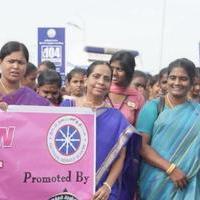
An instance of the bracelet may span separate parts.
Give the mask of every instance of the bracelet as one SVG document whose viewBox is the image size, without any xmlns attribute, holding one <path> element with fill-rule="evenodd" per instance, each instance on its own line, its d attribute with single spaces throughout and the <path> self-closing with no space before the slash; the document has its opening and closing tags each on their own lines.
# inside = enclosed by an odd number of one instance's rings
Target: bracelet
<svg viewBox="0 0 200 200">
<path fill-rule="evenodd" d="M 110 193 L 111 191 L 111 186 L 106 182 L 104 182 L 103 185 L 105 185 L 108 189 Z"/>
<path fill-rule="evenodd" d="M 176 167 L 176 166 L 173 162 L 168 169 L 166 171 L 167 174 L 169 175 L 173 172 Z"/>
</svg>

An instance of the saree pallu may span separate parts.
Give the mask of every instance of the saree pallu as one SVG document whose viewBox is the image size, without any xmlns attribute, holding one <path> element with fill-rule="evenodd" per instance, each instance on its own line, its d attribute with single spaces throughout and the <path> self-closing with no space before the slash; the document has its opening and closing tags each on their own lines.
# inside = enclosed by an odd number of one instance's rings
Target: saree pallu
<svg viewBox="0 0 200 200">
<path fill-rule="evenodd" d="M 120 152 L 123 147 L 128 146 L 126 156 L 123 169 L 121 174 L 114 185 L 112 187 L 112 191 L 109 197 L 109 200 L 129 200 L 134 194 L 136 186 L 136 181 L 138 177 L 139 155 L 139 151 L 141 144 L 141 135 L 137 134 L 137 132 L 134 127 L 130 124 L 120 111 L 116 109 L 112 108 L 101 108 L 97 110 L 96 131 L 96 190 L 103 185 L 103 183 L 106 179 L 110 171 L 110 169 L 113 163 L 118 157 Z M 71 107 L 76 106 L 74 100 L 66 99 L 61 104 L 61 106 L 66 106 Z M 122 187 L 127 189 L 122 191 Z"/>
<path fill-rule="evenodd" d="M 188 181 L 188 185 L 183 189 L 176 188 L 165 172 L 148 164 L 143 162 L 141 169 L 140 182 L 139 180 L 141 200 L 200 200 L 200 105 L 195 103 L 188 102 L 177 106 L 172 109 L 166 109 L 161 113 L 157 119 L 154 124 L 153 134 L 151 136 L 151 147 L 157 151 L 164 159 L 168 160 L 173 163 L 185 173 L 187 177 Z"/>
<path fill-rule="evenodd" d="M 38 95 L 36 92 L 31 89 L 27 87 L 21 87 L 16 91 L 7 95 L 4 96 L 0 94 L 1 101 L 3 101 L 7 103 L 9 105 L 37 105 L 46 106 L 50 105 L 50 102 L 46 99 Z"/>
<path fill-rule="evenodd" d="M 130 123 L 134 125 L 139 111 L 143 105 L 145 101 L 144 97 L 139 93 L 136 89 L 127 87 L 128 88 L 121 87 L 117 85 L 113 84 L 112 84 L 110 88 L 110 93 L 118 94 L 123 95 L 127 98 L 126 99 L 123 104 L 111 104 L 111 99 L 110 101 L 108 97 L 106 100 L 106 102 L 111 106 L 115 108 L 120 110 L 124 115 Z"/>
<path fill-rule="evenodd" d="M 118 110 L 111 108 L 102 108 L 97 111 L 97 119 L 96 124 L 97 122 L 96 151 L 96 168 L 97 172 L 96 177 L 96 189 L 102 186 L 108 175 L 113 162 L 117 159 L 120 152 L 122 148 L 126 146 L 131 136 L 131 144 L 134 145 L 133 149 L 135 160 L 138 158 L 138 145 L 140 141 L 141 136 L 137 134 L 135 129 L 125 118 Z M 123 175 L 126 170 L 128 170 L 128 165 L 130 164 L 129 160 L 131 157 L 126 158 L 123 170 L 121 175 L 116 182 L 112 187 L 112 191 L 110 195 L 109 200 L 115 200 L 113 199 L 122 200 L 128 200 L 127 197 L 121 194 L 121 183 L 125 183 L 129 186 L 136 185 L 137 173 L 134 173 L 134 169 L 131 169 L 131 181 L 130 183 L 128 177 L 124 177 Z M 134 188 L 132 186 L 132 193 L 134 192 Z M 138 163 L 135 163 L 136 169 Z"/>
</svg>

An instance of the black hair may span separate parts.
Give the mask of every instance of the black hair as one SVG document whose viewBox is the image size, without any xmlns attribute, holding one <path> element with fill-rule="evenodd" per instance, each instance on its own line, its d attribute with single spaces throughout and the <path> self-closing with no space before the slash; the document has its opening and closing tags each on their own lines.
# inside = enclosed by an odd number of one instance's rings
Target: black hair
<svg viewBox="0 0 200 200">
<path fill-rule="evenodd" d="M 70 82 L 72 78 L 75 74 L 79 74 L 85 76 L 86 74 L 86 70 L 82 68 L 78 67 L 76 67 L 73 69 L 67 74 L 66 79 L 69 83 Z"/>
<path fill-rule="evenodd" d="M 89 75 L 93 72 L 97 65 L 107 65 L 111 72 L 111 77 L 112 75 L 112 69 L 109 63 L 104 61 L 96 61 L 92 63 L 91 63 L 87 69 L 86 74 L 87 77 L 89 77 Z"/>
<path fill-rule="evenodd" d="M 133 78 L 138 77 L 143 77 L 146 81 L 147 77 L 147 74 L 144 72 L 139 70 L 135 70 L 133 76 Z"/>
<path fill-rule="evenodd" d="M 190 81 L 190 82 L 192 85 L 194 80 L 195 74 L 195 68 L 196 68 L 194 63 L 190 60 L 186 58 L 181 58 L 177 59 L 170 63 L 168 67 L 168 75 L 170 74 L 173 69 L 178 67 L 183 68 L 189 77 Z"/>
<path fill-rule="evenodd" d="M 147 81 L 151 79 L 152 78 L 152 74 L 148 73 L 146 73 L 146 75 Z"/>
<path fill-rule="evenodd" d="M 56 70 L 56 67 L 54 63 L 48 60 L 46 60 L 42 62 L 38 65 L 40 66 L 41 65 L 46 65 L 49 70 Z"/>
<path fill-rule="evenodd" d="M 132 80 L 135 78 L 140 77 L 144 78 L 145 82 L 145 86 L 146 88 L 147 80 L 147 74 L 144 72 L 139 70 L 135 70 L 133 75 L 133 79 Z"/>
<path fill-rule="evenodd" d="M 129 85 L 132 80 L 133 74 L 134 74 L 135 66 L 136 65 L 135 62 L 135 57 L 131 52 L 122 50 L 123 51 L 119 51 L 113 54 L 110 60 L 110 65 L 112 62 L 119 61 L 120 64 L 124 71 L 126 75 L 126 77 L 124 85 L 127 86 Z"/>
<path fill-rule="evenodd" d="M 168 75 L 168 68 L 166 67 L 167 68 L 162 68 L 159 72 L 159 81 L 162 79 L 165 74 Z"/>
<path fill-rule="evenodd" d="M 154 75 L 151 77 L 149 85 L 152 87 L 159 81 L 159 75 L 157 74 L 155 75 Z"/>
<path fill-rule="evenodd" d="M 32 63 L 30 62 L 27 63 L 26 71 L 24 77 L 27 77 L 29 75 L 33 72 L 37 71 L 37 67 Z"/>
<path fill-rule="evenodd" d="M 200 79 L 200 67 L 196 67 L 195 73 L 195 77 L 199 77 Z"/>
<path fill-rule="evenodd" d="M 24 44 L 17 41 L 10 41 L 5 44 L 3 46 L 0 51 L 0 59 L 2 60 L 7 56 L 14 52 L 21 51 L 24 55 L 25 58 L 28 63 L 29 59 L 29 53 L 27 48 Z"/>
<path fill-rule="evenodd" d="M 54 70 L 46 70 L 42 72 L 41 72 L 39 76 L 38 77 L 38 85 L 39 87 L 44 85 L 47 84 L 55 84 L 60 88 L 62 84 L 62 80 L 60 74 Z"/>
</svg>

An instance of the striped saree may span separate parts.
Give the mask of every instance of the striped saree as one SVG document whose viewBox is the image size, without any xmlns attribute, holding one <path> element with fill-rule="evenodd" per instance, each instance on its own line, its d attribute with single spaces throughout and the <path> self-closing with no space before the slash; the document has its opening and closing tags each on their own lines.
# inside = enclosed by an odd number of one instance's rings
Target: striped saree
<svg viewBox="0 0 200 200">
<path fill-rule="evenodd" d="M 161 113 L 157 119 L 154 124 L 153 133 L 151 137 L 151 147 L 157 151 L 161 156 L 167 160 L 176 164 L 186 175 L 188 179 L 188 185 L 183 189 L 176 188 L 165 172 L 148 164 L 144 162 L 142 165 L 140 179 L 139 183 L 140 187 L 140 191 L 141 199 L 148 200 L 200 200 L 200 104 L 188 102 L 177 106 L 172 109 L 166 109 Z"/>
<path fill-rule="evenodd" d="M 96 177 L 96 190 L 102 186 L 107 177 L 114 162 L 118 157 L 120 152 L 123 147 L 131 146 L 131 148 L 127 148 L 126 158 L 124 164 L 123 169 L 121 174 L 115 183 L 112 187 L 111 193 L 108 200 L 129 200 L 130 193 L 133 196 L 136 189 L 136 183 L 138 176 L 139 156 L 139 152 L 141 144 L 141 135 L 137 134 L 136 130 L 127 120 L 119 110 L 112 108 L 105 108 L 107 107 L 97 109 L 96 114 Z M 66 106 L 71 107 L 76 106 L 74 100 L 65 99 L 61 104 L 61 106 Z M 122 190 L 122 186 L 126 188 L 126 190 Z"/>
<path fill-rule="evenodd" d="M 134 149 L 132 151 L 128 151 L 123 170 L 121 175 L 114 185 L 112 187 L 112 191 L 109 197 L 109 200 L 128 200 L 127 194 L 129 188 L 125 191 L 121 192 L 121 184 L 125 184 L 126 186 L 130 188 L 132 194 L 134 193 L 138 172 L 137 174 L 138 160 L 137 162 L 139 149 L 140 148 L 141 136 L 137 134 L 135 129 L 118 110 L 111 108 L 102 108 L 97 111 L 97 115 L 96 128 L 97 128 L 96 143 L 96 183 L 97 189 L 102 186 L 108 175 L 111 167 L 114 162 L 118 156 L 122 148 L 126 146 L 130 138 L 134 141 L 130 144 L 134 145 Z M 130 163 L 134 162 L 133 166 L 129 167 Z"/>
</svg>

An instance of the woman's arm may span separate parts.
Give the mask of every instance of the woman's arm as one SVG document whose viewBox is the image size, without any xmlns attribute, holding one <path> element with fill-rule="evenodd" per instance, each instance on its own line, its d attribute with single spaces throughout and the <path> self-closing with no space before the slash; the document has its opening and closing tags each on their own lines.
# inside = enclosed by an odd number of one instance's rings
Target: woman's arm
<svg viewBox="0 0 200 200">
<path fill-rule="evenodd" d="M 141 152 L 140 150 L 141 155 L 146 162 L 155 167 L 157 167 L 163 170 L 164 171 L 165 171 L 170 167 L 171 163 L 168 161 L 162 158 L 149 144 L 150 137 L 146 134 L 144 133 L 140 134 L 142 135 L 142 145 Z"/>
<path fill-rule="evenodd" d="M 142 134 L 142 142 L 141 155 L 146 162 L 153 166 L 161 169 L 162 170 L 166 172 L 168 170 L 171 165 L 171 163 L 160 156 L 149 144 L 150 137 L 147 134 L 143 133 Z M 187 184 L 187 180 L 185 174 L 177 167 L 176 167 L 169 176 L 172 181 L 174 182 L 175 186 L 182 188 L 186 186 Z"/>
<path fill-rule="evenodd" d="M 4 111 L 7 111 L 8 107 L 8 104 L 7 103 L 2 101 L 1 103 L 0 101 L 0 109 Z"/>
<path fill-rule="evenodd" d="M 118 157 L 112 165 L 111 169 L 110 170 L 109 174 L 105 182 L 104 183 L 106 182 L 106 184 L 103 184 L 98 190 L 95 194 L 93 198 L 93 200 L 103 199 L 106 200 L 108 199 L 111 191 L 112 186 L 116 181 L 120 174 L 123 168 L 123 166 L 126 154 L 126 148 L 124 147 L 120 152 L 119 156 Z M 109 187 L 110 185 L 110 189 Z"/>
</svg>

